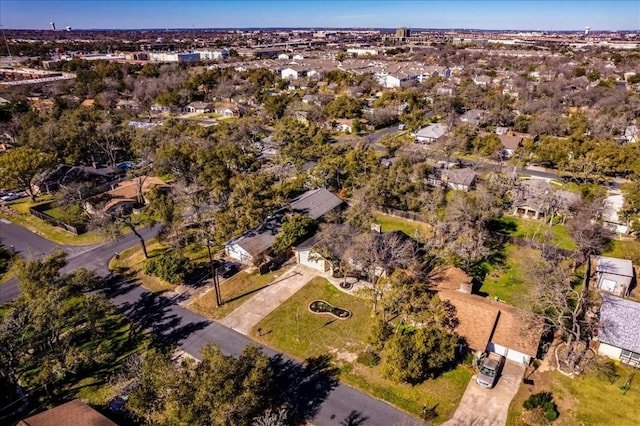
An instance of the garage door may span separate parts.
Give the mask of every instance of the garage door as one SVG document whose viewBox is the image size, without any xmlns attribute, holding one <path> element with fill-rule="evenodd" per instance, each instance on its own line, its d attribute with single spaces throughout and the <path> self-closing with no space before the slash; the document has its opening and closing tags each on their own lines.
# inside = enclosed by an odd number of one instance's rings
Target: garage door
<svg viewBox="0 0 640 426">
<path fill-rule="evenodd" d="M 523 353 L 505 347 L 491 342 L 487 346 L 487 351 L 493 352 L 505 356 L 509 360 L 516 362 L 519 364 L 526 365 L 529 363 L 530 357 Z"/>
<path fill-rule="evenodd" d="M 509 349 L 506 356 L 507 359 L 515 362 L 522 365 L 528 365 L 530 358 L 529 356 L 523 353 L 510 349 Z"/>
<path fill-rule="evenodd" d="M 309 258 L 311 255 L 311 251 L 304 250 L 299 252 L 299 263 L 301 264 L 317 270 L 324 273 L 324 261 L 320 259 L 321 260 L 313 260 Z"/>
<path fill-rule="evenodd" d="M 601 283 L 601 288 L 606 291 L 611 292 L 615 292 L 616 286 L 617 285 L 616 281 L 607 279 L 603 279 Z"/>
<path fill-rule="evenodd" d="M 487 346 L 487 351 L 489 352 L 493 352 L 500 355 L 506 356 L 507 354 L 507 348 L 503 346 L 490 342 Z"/>
</svg>

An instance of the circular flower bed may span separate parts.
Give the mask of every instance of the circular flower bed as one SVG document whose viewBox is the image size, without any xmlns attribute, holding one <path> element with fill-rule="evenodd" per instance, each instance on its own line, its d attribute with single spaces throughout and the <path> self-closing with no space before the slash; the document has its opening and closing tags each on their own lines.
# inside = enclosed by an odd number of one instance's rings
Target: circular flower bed
<svg viewBox="0 0 640 426">
<path fill-rule="evenodd" d="M 352 314 L 349 310 L 331 305 L 331 304 L 323 300 L 316 300 L 311 302 L 309 306 L 309 310 L 314 313 L 319 314 L 329 314 L 339 319 L 346 319 L 350 318 Z"/>
</svg>

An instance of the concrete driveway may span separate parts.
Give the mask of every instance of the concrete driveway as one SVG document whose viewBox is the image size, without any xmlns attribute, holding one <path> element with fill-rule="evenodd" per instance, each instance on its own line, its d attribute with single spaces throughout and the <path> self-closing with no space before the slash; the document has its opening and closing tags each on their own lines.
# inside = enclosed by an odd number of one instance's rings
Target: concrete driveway
<svg viewBox="0 0 640 426">
<path fill-rule="evenodd" d="M 256 294 L 220 321 L 219 323 L 236 331 L 247 336 L 253 327 L 306 284 L 319 274 L 315 271 L 298 265 L 293 267 L 279 277 L 267 287 Z"/>
<path fill-rule="evenodd" d="M 495 389 L 485 389 L 477 385 L 475 374 L 472 378 L 454 415 L 451 419 L 443 424 L 447 426 L 504 426 L 506 423 L 509 405 L 517 392 L 522 381 L 525 370 L 524 366 L 507 360 Z"/>
</svg>

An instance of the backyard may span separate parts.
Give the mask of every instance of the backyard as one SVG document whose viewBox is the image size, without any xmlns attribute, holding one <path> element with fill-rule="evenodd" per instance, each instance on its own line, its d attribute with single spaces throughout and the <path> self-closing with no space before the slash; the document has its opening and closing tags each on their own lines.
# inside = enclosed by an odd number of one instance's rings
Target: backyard
<svg viewBox="0 0 640 426">
<path fill-rule="evenodd" d="M 374 216 L 377 223 L 381 225 L 382 232 L 400 231 L 411 237 L 429 235 L 431 228 L 427 223 L 420 222 L 386 214 L 384 213 L 376 212 Z"/>
<path fill-rule="evenodd" d="M 254 339 L 300 360 L 329 353 L 333 355 L 341 371 L 340 380 L 389 403 L 416 416 L 422 415 L 423 407 L 434 408 L 438 416 L 434 423 L 441 423 L 453 414 L 472 375 L 472 370 L 462 365 L 444 374 L 440 377 L 415 386 L 395 383 L 383 378 L 380 372 L 380 366 L 368 367 L 356 362 L 357 355 L 367 347 L 364 339 L 369 333 L 371 322 L 371 306 L 361 299 L 343 292 L 323 278 L 315 278 L 254 327 L 251 334 Z M 324 300 L 336 307 L 347 309 L 352 313 L 352 318 L 341 320 L 326 314 L 314 314 L 307 308 L 313 300 Z"/>
<path fill-rule="evenodd" d="M 522 406 L 525 399 L 533 393 L 544 391 L 551 391 L 560 414 L 557 420 L 553 424 L 558 426 L 583 425 L 599 425 L 632 426 L 638 424 L 638 408 L 640 404 L 640 377 L 636 376 L 632 382 L 630 388 L 626 393 L 620 389 L 635 370 L 629 367 L 617 367 L 618 377 L 614 380 L 599 376 L 596 372 L 592 371 L 572 379 L 556 371 L 537 372 L 532 375 L 533 385 L 522 385 L 518 393 L 511 403 L 507 425 L 516 426 L 524 425 L 522 418 L 524 410 Z"/>
<path fill-rule="evenodd" d="M 486 264 L 486 275 L 478 291 L 479 294 L 488 296 L 492 298 L 496 297 L 509 304 L 515 306 L 525 307 L 527 302 L 527 279 L 525 266 L 530 259 L 539 258 L 540 254 L 539 250 L 531 248 L 518 246 L 511 244 L 507 244 L 504 249 L 504 257 L 501 262 L 492 264 Z"/>
</svg>

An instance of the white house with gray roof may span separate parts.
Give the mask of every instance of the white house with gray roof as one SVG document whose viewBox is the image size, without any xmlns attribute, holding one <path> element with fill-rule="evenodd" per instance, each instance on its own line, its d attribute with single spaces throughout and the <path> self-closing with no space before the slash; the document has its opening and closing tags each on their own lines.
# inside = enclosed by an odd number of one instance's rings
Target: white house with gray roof
<svg viewBox="0 0 640 426">
<path fill-rule="evenodd" d="M 596 285 L 598 289 L 615 295 L 623 297 L 628 294 L 634 275 L 634 269 L 631 261 L 626 259 L 621 259 L 602 256 L 596 256 Z"/>
<path fill-rule="evenodd" d="M 225 255 L 246 264 L 260 264 L 268 255 L 277 235 L 280 231 L 282 219 L 287 208 L 273 215 L 269 216 L 263 224 L 233 239 L 225 244 Z M 292 213 L 303 214 L 315 220 L 319 220 L 329 212 L 341 205 L 343 201 L 325 188 L 319 188 L 305 192 L 292 200 L 288 210 Z"/>
<path fill-rule="evenodd" d="M 421 143 L 431 143 L 435 142 L 448 133 L 449 129 L 447 125 L 440 123 L 435 123 L 420 129 L 415 134 L 415 141 Z"/>
<path fill-rule="evenodd" d="M 597 338 L 599 342 L 598 352 L 600 355 L 608 357 L 636 367 L 640 367 L 640 303 L 629 300 L 616 297 L 611 295 L 602 294 L 603 302 L 600 309 L 600 320 L 598 334 Z"/>
</svg>

